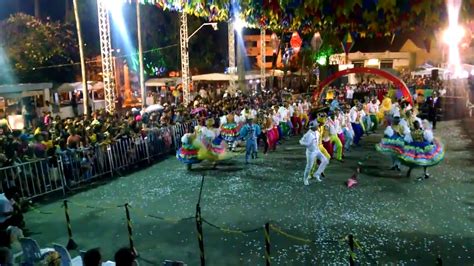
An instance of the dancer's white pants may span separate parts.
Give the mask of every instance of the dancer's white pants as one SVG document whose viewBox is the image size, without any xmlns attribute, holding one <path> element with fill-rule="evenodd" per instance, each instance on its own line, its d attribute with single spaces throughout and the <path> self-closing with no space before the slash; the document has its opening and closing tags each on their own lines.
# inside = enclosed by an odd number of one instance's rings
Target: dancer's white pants
<svg viewBox="0 0 474 266">
<path fill-rule="evenodd" d="M 311 170 L 318 159 L 320 160 L 320 163 L 315 175 L 319 178 L 321 174 L 325 169 L 329 162 L 329 161 L 326 156 L 324 156 L 322 152 L 318 150 L 316 151 L 310 151 L 306 150 L 306 161 L 307 159 L 304 175 L 304 180 L 308 180 L 308 177 L 311 171 Z"/>
</svg>

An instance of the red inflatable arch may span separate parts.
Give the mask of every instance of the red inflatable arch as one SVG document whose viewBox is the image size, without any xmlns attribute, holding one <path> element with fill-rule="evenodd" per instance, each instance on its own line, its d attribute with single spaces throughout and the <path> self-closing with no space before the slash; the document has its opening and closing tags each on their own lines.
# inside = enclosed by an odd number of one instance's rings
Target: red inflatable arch
<svg viewBox="0 0 474 266">
<path fill-rule="evenodd" d="M 386 71 L 374 68 L 356 67 L 358 68 L 353 68 L 339 71 L 330 76 L 321 82 L 318 89 L 314 91 L 313 95 L 314 99 L 319 99 L 323 92 L 324 88 L 333 82 L 337 79 L 343 76 L 354 73 L 363 73 L 374 74 L 382 77 L 387 79 L 393 83 L 395 87 L 401 89 L 402 95 L 406 99 L 413 105 L 413 100 L 410 92 L 407 86 L 402 80 L 397 77 Z"/>
</svg>

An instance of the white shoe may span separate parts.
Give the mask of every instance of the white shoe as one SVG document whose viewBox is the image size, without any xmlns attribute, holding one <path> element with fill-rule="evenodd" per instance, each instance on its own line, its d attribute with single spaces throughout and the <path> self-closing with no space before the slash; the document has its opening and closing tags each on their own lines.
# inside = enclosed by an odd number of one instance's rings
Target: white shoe
<svg viewBox="0 0 474 266">
<path fill-rule="evenodd" d="M 309 186 L 309 182 L 308 179 L 304 179 L 304 184 L 305 186 Z"/>
<path fill-rule="evenodd" d="M 319 176 L 316 176 L 315 178 L 317 182 L 322 182 L 322 181 Z"/>
</svg>

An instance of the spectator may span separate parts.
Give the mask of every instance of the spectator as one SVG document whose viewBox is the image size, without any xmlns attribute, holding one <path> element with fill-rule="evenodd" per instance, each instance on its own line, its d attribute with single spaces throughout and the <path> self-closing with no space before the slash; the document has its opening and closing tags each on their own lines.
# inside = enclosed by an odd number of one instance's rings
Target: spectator
<svg viewBox="0 0 474 266">
<path fill-rule="evenodd" d="M 130 248 L 120 248 L 115 254 L 114 258 L 115 260 L 116 266 L 131 266 L 138 265 L 138 264 L 135 259 L 136 256 Z"/>
<path fill-rule="evenodd" d="M 9 248 L 5 247 L 0 247 L 0 265 L 5 266 L 13 266 L 12 258 L 12 254 Z"/>
<path fill-rule="evenodd" d="M 83 265 L 86 266 L 100 266 L 102 263 L 102 259 L 100 251 L 98 248 L 94 248 L 96 249 L 91 249 L 86 252 L 83 257 Z"/>
</svg>

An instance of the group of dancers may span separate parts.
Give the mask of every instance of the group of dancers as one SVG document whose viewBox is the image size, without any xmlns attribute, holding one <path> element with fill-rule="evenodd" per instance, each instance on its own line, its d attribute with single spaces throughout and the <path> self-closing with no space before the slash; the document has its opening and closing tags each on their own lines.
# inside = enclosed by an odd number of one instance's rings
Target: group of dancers
<svg viewBox="0 0 474 266">
<path fill-rule="evenodd" d="M 291 135 L 299 135 L 309 122 L 308 114 L 309 106 L 308 101 L 301 101 L 291 103 L 287 102 L 280 105 L 276 105 L 266 110 L 256 110 L 252 108 L 246 107 L 239 112 L 232 112 L 217 119 L 208 119 L 201 125 L 195 127 L 194 130 L 190 129 L 181 139 L 182 147 L 178 150 L 177 155 L 178 160 L 187 165 L 188 169 L 191 169 L 193 164 L 197 164 L 205 160 L 211 161 L 215 167 L 218 161 L 225 160 L 232 157 L 229 152 L 235 151 L 237 146 L 245 141 L 245 162 L 248 163 L 252 159 L 258 158 L 258 144 L 262 143 L 264 147 L 264 155 L 270 150 L 275 150 L 277 146 L 283 140 L 287 139 Z"/>
<path fill-rule="evenodd" d="M 300 135 L 306 127 L 308 130 L 298 142 L 306 148 L 306 165 L 303 178 L 304 185 L 309 185 L 309 180 L 313 178 L 319 182 L 325 175 L 324 171 L 331 160 L 343 163 L 345 154 L 350 151 L 352 146 L 359 146 L 363 136 L 375 132 L 380 125 L 385 125 L 384 137 L 376 147 L 377 151 L 390 154 L 392 161 L 392 170 L 401 171 L 401 165 L 407 165 L 409 177 L 412 169 L 416 167 L 424 167 L 423 179 L 428 178 L 427 167 L 438 164 L 444 157 L 444 150 L 440 142 L 434 138 L 429 122 L 420 120 L 417 116 L 416 111 L 407 103 L 392 103 L 391 99 L 385 98 L 381 103 L 376 97 L 360 102 L 355 102 L 351 105 L 341 105 L 333 102 L 329 107 L 319 111 L 311 112 L 309 103 L 300 101 L 293 103 L 287 103 L 264 110 L 257 110 L 246 107 L 239 112 L 233 112 L 216 119 L 209 119 L 184 135 L 181 140 L 182 146 L 177 153 L 177 158 L 191 169 L 192 165 L 207 160 L 212 162 L 214 166 L 220 161 L 231 158 L 229 151 L 234 151 L 240 143 L 245 142 L 245 162 L 258 158 L 258 143 L 264 144 L 264 154 L 270 150 L 274 150 L 279 143 L 291 135 Z"/>
</svg>

